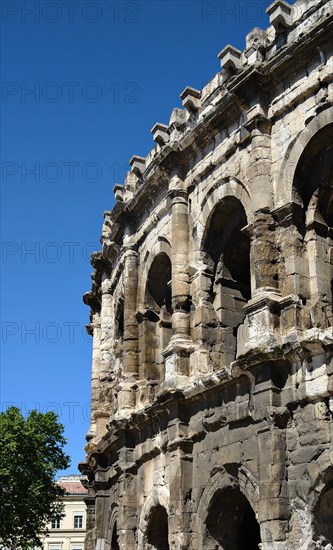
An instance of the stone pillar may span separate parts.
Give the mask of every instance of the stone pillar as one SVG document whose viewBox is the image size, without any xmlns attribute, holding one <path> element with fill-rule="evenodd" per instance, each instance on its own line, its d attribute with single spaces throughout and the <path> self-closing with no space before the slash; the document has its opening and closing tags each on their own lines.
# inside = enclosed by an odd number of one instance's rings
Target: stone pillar
<svg viewBox="0 0 333 550">
<path fill-rule="evenodd" d="M 282 296 L 280 322 L 284 332 L 309 328 L 310 324 L 309 291 L 310 287 L 308 253 L 307 246 L 303 236 L 304 230 L 304 219 L 303 206 L 294 202 L 290 202 L 281 207 L 277 208 L 273 213 L 278 223 L 275 237 L 279 240 L 280 246 L 279 279 Z"/>
<path fill-rule="evenodd" d="M 192 355 L 191 360 L 194 372 L 200 376 L 210 374 L 214 369 L 219 370 L 220 366 L 216 368 L 216 362 L 213 363 L 210 357 L 212 342 L 216 341 L 218 322 L 217 315 L 211 300 L 212 270 L 208 265 L 204 254 L 201 250 L 197 250 L 192 256 L 192 260 L 190 269 L 191 277 L 191 292 L 194 308 L 191 318 L 191 333 L 195 349 Z M 202 241 L 203 235 L 198 235 L 198 242 Z M 222 353 L 220 355 L 222 360 Z"/>
<path fill-rule="evenodd" d="M 189 376 L 189 356 L 193 349 L 190 334 L 190 310 L 191 304 L 189 274 L 189 232 L 187 191 L 183 188 L 183 182 L 176 176 L 171 180 L 170 187 L 170 195 L 172 199 L 172 306 L 173 310 L 172 319 L 172 336 L 169 344 L 163 354 L 166 358 L 165 367 L 165 385 L 172 386 L 176 384 L 177 376 Z"/>
<path fill-rule="evenodd" d="M 91 397 L 91 416 L 89 432 L 86 437 L 88 441 L 97 435 L 96 414 L 98 410 L 99 406 L 100 380 L 100 313 L 95 311 L 92 315 L 92 322 L 89 328 L 89 332 L 93 337 L 92 362 L 92 374 Z"/>
<path fill-rule="evenodd" d="M 253 209 L 255 212 L 264 211 L 269 211 L 273 203 L 273 194 L 271 182 L 271 167 L 272 163 L 271 154 L 271 123 L 260 104 L 255 104 L 247 113 L 247 120 L 244 125 L 245 131 L 249 133 L 250 145 L 249 161 L 246 175 L 251 184 Z"/>
<path fill-rule="evenodd" d="M 138 374 L 137 351 L 138 353 L 138 324 L 136 318 L 137 292 L 138 279 L 137 258 L 137 252 L 132 248 L 130 247 L 126 250 L 124 259 L 125 263 L 124 272 L 124 355 L 124 369 L 125 377 L 133 379 L 137 379 Z"/>
<path fill-rule="evenodd" d="M 276 234 L 281 244 L 281 260 L 280 264 L 279 277 L 281 281 L 281 291 L 284 296 L 288 295 L 305 296 L 308 291 L 308 270 L 306 256 L 306 248 L 302 233 L 302 226 L 304 225 L 303 214 L 303 209 L 301 205 L 290 202 L 281 207 L 277 208 L 274 212 L 274 216 L 277 220 L 278 224 Z"/>
<path fill-rule="evenodd" d="M 114 357 L 113 352 L 114 324 L 114 304 L 113 296 L 110 289 L 110 280 L 104 272 L 102 276 L 101 290 L 102 294 L 101 299 L 100 334 L 100 358 L 99 381 L 99 409 L 96 414 L 97 433 L 101 434 L 106 430 L 106 426 L 110 419 L 112 407 L 112 389 Z"/>
<path fill-rule="evenodd" d="M 311 319 L 313 326 L 325 328 L 333 325 L 332 292 L 333 270 L 333 239 L 329 238 L 330 231 L 326 225 L 319 220 L 313 219 L 306 224 L 306 232 L 304 240 L 306 247 L 308 263 L 308 270 L 309 279 L 308 290 L 309 304 L 311 308 Z"/>
<path fill-rule="evenodd" d="M 124 247 L 125 251 L 124 256 L 124 335 L 123 339 L 124 361 L 124 380 L 121 385 L 121 391 L 119 397 L 119 406 L 120 410 L 135 408 L 136 400 L 136 394 L 138 375 L 138 323 L 136 318 L 137 296 L 138 278 L 137 253 L 132 242 L 127 228 L 124 239 Z"/>
<path fill-rule="evenodd" d="M 172 318 L 173 332 L 172 340 L 187 341 L 190 339 L 190 319 L 189 312 L 190 306 L 189 261 L 189 233 L 187 192 L 181 189 L 176 189 L 172 191 L 172 300 L 173 314 Z"/>
<path fill-rule="evenodd" d="M 119 500 L 119 518 L 118 518 L 120 530 L 118 526 L 118 542 L 120 550 L 134 550 L 137 548 L 135 538 L 136 531 L 138 526 L 138 510 L 137 487 L 137 476 L 129 472 L 123 472 L 119 479 L 119 493 L 121 496 Z M 122 450 L 119 455 L 120 459 L 130 462 L 133 458 L 133 451 L 126 449 L 126 451 Z"/>
<path fill-rule="evenodd" d="M 274 219 L 270 212 L 273 204 L 273 198 L 271 180 L 271 123 L 267 118 L 261 106 L 257 104 L 248 111 L 245 127 L 250 134 L 251 141 L 250 160 L 246 178 L 251 182 L 253 210 L 253 217 L 252 224 L 247 229 L 251 237 L 251 277 L 252 297 L 261 297 L 265 294 L 278 294 L 278 278 L 277 274 L 278 264 L 278 257 Z"/>
<path fill-rule="evenodd" d="M 271 213 L 273 202 L 273 193 L 271 181 L 272 160 L 271 155 L 271 123 L 267 118 L 263 109 L 258 103 L 247 112 L 248 119 L 244 126 L 249 133 L 251 141 L 247 177 L 251 183 L 253 212 L 248 226 L 243 229 L 249 236 L 251 240 L 250 258 L 251 274 L 251 298 L 244 307 L 246 315 L 243 323 L 237 329 L 237 346 L 236 357 L 240 357 L 254 347 L 258 346 L 258 341 L 263 346 L 276 344 L 276 330 L 274 314 L 274 306 L 281 298 L 279 283 L 280 248 L 276 230 L 276 221 Z"/>
<path fill-rule="evenodd" d="M 275 222 L 272 215 L 269 212 L 259 211 L 254 213 L 254 218 L 251 230 L 251 263 L 252 269 L 251 277 L 252 295 L 254 298 L 269 294 L 279 294 L 278 289 L 278 265 L 279 259 L 276 239 L 275 226 Z"/>
<path fill-rule="evenodd" d="M 171 549 L 178 550 L 185 550 L 191 547 L 191 513 L 188 496 L 192 489 L 192 444 L 188 441 L 184 444 L 180 440 L 172 442 L 169 446 L 169 479 L 170 501 L 169 534 L 169 543 Z"/>
<path fill-rule="evenodd" d="M 260 496 L 258 506 L 258 520 L 261 526 L 262 550 L 285 550 L 290 547 L 286 543 L 286 534 L 288 530 L 289 501 L 288 496 L 288 482 L 286 478 L 286 430 L 273 424 L 265 427 L 258 431 L 259 456 Z M 283 422 L 283 419 L 279 418 L 278 422 Z"/>
</svg>

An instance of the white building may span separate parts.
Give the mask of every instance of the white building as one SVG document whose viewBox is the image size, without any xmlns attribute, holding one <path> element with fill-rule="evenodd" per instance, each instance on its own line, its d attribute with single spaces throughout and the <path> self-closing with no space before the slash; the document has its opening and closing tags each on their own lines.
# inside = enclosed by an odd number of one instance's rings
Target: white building
<svg viewBox="0 0 333 550">
<path fill-rule="evenodd" d="M 64 517 L 60 519 L 54 519 L 50 527 L 49 533 L 44 542 L 44 550 L 83 550 L 86 531 L 86 506 L 83 500 L 87 492 L 80 482 L 83 476 L 77 475 L 60 476 L 59 483 L 66 489 L 66 494 L 63 499 L 64 503 Z"/>
</svg>

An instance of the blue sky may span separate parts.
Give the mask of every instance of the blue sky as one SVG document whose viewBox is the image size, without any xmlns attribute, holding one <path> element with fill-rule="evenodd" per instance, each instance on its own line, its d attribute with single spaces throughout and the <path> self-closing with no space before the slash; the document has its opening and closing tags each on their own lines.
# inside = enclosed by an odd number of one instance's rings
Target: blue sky
<svg viewBox="0 0 333 550">
<path fill-rule="evenodd" d="M 86 1 L 3 1 L 1 17 L 2 86 L 1 91 L 1 277 L 1 410 L 14 403 L 25 412 L 32 408 L 57 411 L 64 425 L 68 440 L 67 451 L 73 459 L 69 472 L 75 472 L 77 463 L 84 458 L 85 434 L 88 430 L 91 363 L 91 338 L 85 335 L 84 325 L 89 322 L 89 311 L 80 298 L 90 287 L 90 253 L 98 248 L 104 209 L 112 209 L 114 201 L 112 190 L 115 183 L 123 181 L 132 154 L 145 156 L 153 145 L 150 130 L 156 121 L 167 124 L 173 107 L 181 106 L 179 95 L 188 84 L 199 89 L 219 71 L 218 53 L 228 42 L 241 49 L 245 47 L 245 35 L 255 26 L 266 28 L 269 22 L 264 10 L 271 2 L 264 0 L 162 1 Z"/>
</svg>

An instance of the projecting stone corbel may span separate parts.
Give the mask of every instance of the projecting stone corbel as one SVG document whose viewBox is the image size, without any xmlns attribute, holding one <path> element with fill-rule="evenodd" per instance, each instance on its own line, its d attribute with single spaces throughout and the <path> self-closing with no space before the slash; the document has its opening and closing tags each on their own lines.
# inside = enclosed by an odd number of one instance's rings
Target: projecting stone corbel
<svg viewBox="0 0 333 550">
<path fill-rule="evenodd" d="M 265 59 L 265 52 L 267 40 L 266 32 L 262 29 L 258 28 L 254 28 L 251 32 L 247 34 L 246 39 L 246 48 L 244 54 L 248 64 L 252 65 Z"/>
<path fill-rule="evenodd" d="M 135 155 L 130 159 L 129 163 L 131 167 L 132 172 L 138 176 L 139 177 L 144 173 L 146 160 L 145 158 L 140 156 Z"/>
<path fill-rule="evenodd" d="M 265 10 L 269 17 L 270 24 L 274 27 L 277 34 L 284 32 L 292 23 L 292 6 L 288 3 L 283 0 L 276 0 Z"/>
<path fill-rule="evenodd" d="M 151 130 L 152 135 L 154 140 L 158 145 L 162 147 L 163 145 L 169 141 L 169 139 L 168 126 L 164 124 L 160 123 L 156 123 Z"/>
<path fill-rule="evenodd" d="M 113 188 L 113 192 L 115 197 L 118 202 L 123 202 L 124 198 L 124 186 L 120 184 L 115 184 L 115 185 Z"/>
<path fill-rule="evenodd" d="M 245 129 L 250 132 L 258 128 L 261 133 L 269 135 L 271 133 L 272 123 L 267 117 L 266 113 L 260 104 L 256 104 L 247 111 L 247 119 L 244 125 Z"/>
<path fill-rule="evenodd" d="M 236 48 L 231 45 L 227 45 L 226 47 L 222 49 L 218 55 L 221 63 L 221 67 L 226 70 L 229 74 L 233 74 L 241 68 L 241 56 L 242 52 Z"/>
<path fill-rule="evenodd" d="M 151 309 L 140 309 L 142 310 L 138 310 L 135 316 L 138 323 L 140 324 L 145 320 L 153 322 L 158 322 L 160 319 L 159 315 L 154 311 Z"/>
<path fill-rule="evenodd" d="M 182 100 L 182 104 L 185 109 L 189 112 L 194 112 L 198 110 L 200 108 L 201 104 L 201 91 L 200 91 L 189 86 L 188 85 L 180 95 L 180 97 Z"/>
</svg>

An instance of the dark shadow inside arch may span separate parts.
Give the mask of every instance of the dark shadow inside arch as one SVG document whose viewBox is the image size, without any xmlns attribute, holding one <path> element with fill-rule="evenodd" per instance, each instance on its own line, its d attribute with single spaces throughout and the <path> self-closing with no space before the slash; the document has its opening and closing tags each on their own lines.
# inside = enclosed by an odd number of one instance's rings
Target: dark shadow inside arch
<svg viewBox="0 0 333 550">
<path fill-rule="evenodd" d="M 317 305 L 317 311 L 312 312 L 314 323 L 329 326 L 333 325 L 333 256 L 330 251 L 333 245 L 333 124 L 328 124 L 314 135 L 305 148 L 297 164 L 293 185 L 294 195 L 303 208 L 302 215 L 299 219 L 298 230 L 303 237 L 311 236 L 312 244 L 315 242 L 317 259 L 319 266 L 320 275 L 317 279 L 318 288 Z M 323 311 L 319 313 L 318 304 Z"/>
<path fill-rule="evenodd" d="M 150 550 L 169 550 L 168 533 L 168 516 L 166 511 L 164 507 L 158 505 L 152 510 L 147 530 L 147 541 Z"/>
<path fill-rule="evenodd" d="M 227 197 L 216 206 L 211 217 L 205 240 L 204 247 L 212 261 L 215 280 L 217 279 L 226 287 L 237 289 L 245 300 L 249 300 L 251 296 L 250 273 L 250 239 L 244 230 L 247 223 L 246 213 L 243 206 L 239 200 L 234 197 Z"/>
<path fill-rule="evenodd" d="M 333 227 L 333 124 L 328 124 L 313 137 L 305 148 L 298 162 L 295 173 L 294 184 L 294 189 L 302 201 L 305 213 L 315 192 L 318 191 L 318 212 L 329 227 Z"/>
<path fill-rule="evenodd" d="M 314 514 L 314 540 L 321 542 L 323 548 L 329 544 L 333 544 L 333 479 L 325 487 L 320 496 L 315 507 Z"/>
<path fill-rule="evenodd" d="M 124 300 L 123 296 L 121 296 L 117 304 L 115 316 L 115 339 L 117 339 L 121 341 L 123 341 L 124 331 Z"/>
<path fill-rule="evenodd" d="M 206 522 L 206 527 L 209 540 L 219 544 L 215 547 L 223 550 L 259 550 L 259 544 L 261 543 L 260 532 L 260 528 L 251 505 L 243 494 L 236 488 L 229 487 L 215 494 L 210 506 Z"/>
<path fill-rule="evenodd" d="M 153 310 L 164 308 L 168 313 L 172 314 L 171 303 L 171 261 L 167 254 L 163 253 L 159 253 L 155 258 L 150 268 L 148 276 L 147 287 L 147 297 Z"/>
<path fill-rule="evenodd" d="M 210 332 L 208 337 L 209 343 L 216 347 L 214 351 L 219 351 L 223 357 L 224 364 L 228 364 L 235 359 L 237 351 L 237 341 L 239 329 L 245 318 L 244 308 L 251 296 L 250 251 L 250 239 L 246 230 L 247 218 L 243 205 L 237 198 L 228 196 L 216 205 L 210 217 L 203 244 L 204 259 L 207 266 L 207 276 L 211 279 L 209 299 L 212 305 L 212 325 L 214 322 L 214 333 Z"/>
<path fill-rule="evenodd" d="M 160 252 L 154 259 L 149 270 L 145 290 L 145 299 L 144 310 L 137 315 L 137 319 L 139 323 L 139 338 L 142 343 L 140 351 L 140 375 L 149 382 L 153 387 L 164 380 L 165 376 L 164 368 L 165 360 L 163 353 L 170 341 L 172 334 L 172 305 L 171 300 L 172 294 L 171 279 L 172 275 L 171 262 L 169 257 L 166 253 Z"/>
<path fill-rule="evenodd" d="M 115 524 L 113 530 L 112 535 L 111 546 L 111 550 L 119 550 L 118 538 L 117 533 L 117 524 Z"/>
</svg>

